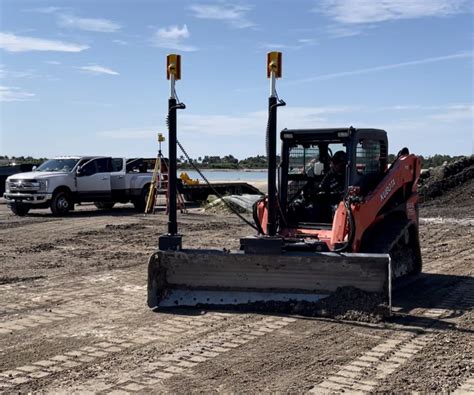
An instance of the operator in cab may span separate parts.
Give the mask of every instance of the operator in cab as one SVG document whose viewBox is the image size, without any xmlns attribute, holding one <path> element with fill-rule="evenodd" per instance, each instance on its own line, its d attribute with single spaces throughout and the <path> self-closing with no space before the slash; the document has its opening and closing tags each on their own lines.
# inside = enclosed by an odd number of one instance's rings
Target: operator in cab
<svg viewBox="0 0 474 395">
<path fill-rule="evenodd" d="M 331 223 L 336 208 L 343 197 L 345 185 L 346 175 L 347 157 L 345 151 L 338 151 L 330 158 L 330 168 L 321 181 L 317 183 L 310 179 L 304 188 L 301 197 L 295 200 L 289 208 L 289 213 L 297 218 L 305 218 L 307 222 L 312 222 Z"/>
<path fill-rule="evenodd" d="M 318 188 L 319 192 L 336 194 L 340 193 L 341 197 L 344 191 L 346 172 L 347 159 L 345 151 L 337 151 L 332 157 L 330 161 L 330 169 L 321 182 Z"/>
</svg>

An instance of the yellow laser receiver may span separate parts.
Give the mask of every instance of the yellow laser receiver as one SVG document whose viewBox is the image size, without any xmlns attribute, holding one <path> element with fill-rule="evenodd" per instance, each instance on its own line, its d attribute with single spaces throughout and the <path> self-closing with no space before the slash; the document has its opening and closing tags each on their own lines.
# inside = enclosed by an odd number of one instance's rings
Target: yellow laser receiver
<svg viewBox="0 0 474 395">
<path fill-rule="evenodd" d="M 282 54 L 283 53 L 274 51 L 275 52 L 269 52 L 267 55 L 267 78 L 271 78 L 271 74 L 272 70 L 275 74 L 276 79 L 277 78 L 281 78 L 282 76 Z"/>
<path fill-rule="evenodd" d="M 181 78 L 181 56 L 176 54 L 171 54 L 167 56 L 167 79 L 170 80 L 172 74 L 173 75 L 175 80 L 180 80 Z"/>
</svg>

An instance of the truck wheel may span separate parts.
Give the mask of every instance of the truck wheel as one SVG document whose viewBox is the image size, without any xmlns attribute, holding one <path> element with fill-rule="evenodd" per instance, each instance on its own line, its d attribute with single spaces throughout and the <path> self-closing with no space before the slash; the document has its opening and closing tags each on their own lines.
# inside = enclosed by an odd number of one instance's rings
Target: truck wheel
<svg viewBox="0 0 474 395">
<path fill-rule="evenodd" d="M 113 208 L 115 204 L 115 202 L 94 202 L 94 204 L 98 209 L 105 210 L 109 210 Z"/>
<path fill-rule="evenodd" d="M 9 206 L 9 207 L 14 214 L 18 216 L 23 216 L 27 215 L 30 209 L 30 206 L 20 203 L 14 203 L 10 205 Z"/>
<path fill-rule="evenodd" d="M 54 215 L 63 215 L 67 213 L 71 209 L 72 203 L 69 194 L 65 191 L 59 191 L 54 194 L 51 203 L 51 210 Z"/>
<path fill-rule="evenodd" d="M 133 200 L 133 204 L 135 208 L 138 212 L 143 213 L 145 212 L 146 204 L 150 185 L 145 185 L 147 186 L 144 186 L 141 192 L 141 195 Z"/>
</svg>

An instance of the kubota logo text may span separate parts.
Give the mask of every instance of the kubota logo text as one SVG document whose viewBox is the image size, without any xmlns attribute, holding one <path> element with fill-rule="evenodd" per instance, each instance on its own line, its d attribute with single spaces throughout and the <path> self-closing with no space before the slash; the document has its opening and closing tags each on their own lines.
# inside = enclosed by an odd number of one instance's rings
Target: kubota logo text
<svg viewBox="0 0 474 395">
<path fill-rule="evenodd" d="M 380 195 L 381 201 L 383 201 L 390 193 L 395 186 L 395 184 L 396 184 L 394 179 L 392 179 L 384 189 Z"/>
</svg>

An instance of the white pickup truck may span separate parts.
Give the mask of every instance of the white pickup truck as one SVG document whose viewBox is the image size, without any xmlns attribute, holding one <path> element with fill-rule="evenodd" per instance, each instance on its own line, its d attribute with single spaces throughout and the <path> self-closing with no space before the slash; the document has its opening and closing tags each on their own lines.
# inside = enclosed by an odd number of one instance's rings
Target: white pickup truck
<svg viewBox="0 0 474 395">
<path fill-rule="evenodd" d="M 111 209 L 116 202 L 124 203 L 132 202 L 137 210 L 143 213 L 152 176 L 152 172 L 147 172 L 145 160 L 140 158 L 132 159 L 94 156 L 81 157 L 58 157 L 47 161 L 31 172 L 15 174 L 7 178 L 5 188 L 4 198 L 14 214 L 21 216 L 26 215 L 30 209 L 49 207 L 54 215 L 62 215 L 74 209 L 74 204 L 84 202 L 94 202 L 98 209 Z"/>
</svg>

